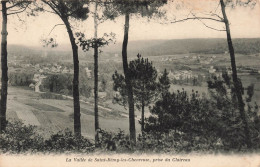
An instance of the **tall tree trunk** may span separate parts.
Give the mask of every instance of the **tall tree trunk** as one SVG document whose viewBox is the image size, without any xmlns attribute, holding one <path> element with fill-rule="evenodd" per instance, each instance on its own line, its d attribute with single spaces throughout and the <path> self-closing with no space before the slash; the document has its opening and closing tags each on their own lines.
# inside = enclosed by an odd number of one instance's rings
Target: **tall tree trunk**
<svg viewBox="0 0 260 167">
<path fill-rule="evenodd" d="M 141 115 L 142 113 L 141 118 L 141 129 L 143 135 L 144 129 L 144 107 L 145 109 L 144 101 L 142 101 L 142 111 Z"/>
<path fill-rule="evenodd" d="M 145 103 L 144 99 L 146 95 L 145 93 L 142 94 L 142 98 L 141 101 L 142 99 L 141 104 L 142 102 L 141 111 L 142 109 L 141 114 L 141 131 L 143 136 L 144 130 L 144 113 Z M 144 92 L 145 86 L 145 84 L 143 80 L 142 82 L 142 89 L 141 87 L 142 92 Z"/>
<path fill-rule="evenodd" d="M 134 104 L 133 96 L 133 92 L 132 88 L 131 79 L 129 75 L 128 65 L 127 54 L 128 35 L 129 31 L 129 22 L 130 18 L 129 13 L 126 13 L 125 16 L 124 36 L 124 38 L 122 48 L 122 55 L 123 67 L 125 76 L 125 80 L 127 88 L 128 96 L 129 114 L 129 125 L 130 135 L 130 139 L 133 143 L 134 145 L 136 142 L 136 136 L 135 121 Z"/>
<path fill-rule="evenodd" d="M 73 54 L 74 73 L 73 84 L 73 95 L 74 113 L 74 131 L 75 137 L 80 137 L 81 135 L 81 128 L 80 115 L 80 111 L 79 92 L 79 66 L 78 51 L 78 47 L 76 44 L 74 36 L 67 18 L 62 18 L 63 21 L 66 27 L 70 40 L 72 48 Z"/>
<path fill-rule="evenodd" d="M 252 146 L 250 133 L 245 111 L 244 106 L 245 105 L 243 101 L 241 89 L 239 81 L 237 75 L 236 65 L 234 48 L 233 47 L 231 35 L 230 31 L 229 22 L 226 14 L 224 1 L 222 0 L 220 0 L 221 8 L 224 20 L 224 22 L 226 27 L 227 41 L 229 49 L 231 62 L 232 72 L 232 76 L 234 84 L 235 92 L 237 97 L 239 110 L 240 112 L 240 116 L 244 126 L 245 141 L 248 148 L 251 148 Z"/>
<path fill-rule="evenodd" d="M 4 130 L 5 130 L 7 122 L 6 119 L 6 115 L 7 97 L 8 77 L 8 73 L 7 58 L 7 34 L 8 36 L 7 27 L 7 12 L 6 5 L 7 1 L 1 1 L 2 7 L 2 19 L 3 17 L 2 24 L 2 31 L 1 52 L 1 67 L 2 73 L 1 84 L 1 96 L 0 115 L 1 117 L 0 122 L 1 120 L 0 127 L 0 133 Z"/>
<path fill-rule="evenodd" d="M 99 126 L 98 109 L 98 47 L 97 43 L 95 43 L 94 50 L 94 96 L 95 102 L 94 106 L 95 120 L 95 144 L 97 145 L 99 140 L 99 136 L 98 132 Z M 95 30 L 94 37 L 97 41 L 97 30 L 98 26 L 97 19 L 97 0 L 95 3 L 94 24 L 94 28 Z"/>
</svg>

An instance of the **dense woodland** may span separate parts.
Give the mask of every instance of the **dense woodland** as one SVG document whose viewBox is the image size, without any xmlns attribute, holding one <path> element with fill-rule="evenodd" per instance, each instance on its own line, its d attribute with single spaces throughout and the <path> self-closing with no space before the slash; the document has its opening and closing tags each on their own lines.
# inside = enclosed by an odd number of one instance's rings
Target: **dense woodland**
<svg viewBox="0 0 260 167">
<path fill-rule="evenodd" d="M 260 122 L 259 105 L 252 99 L 255 93 L 254 84 L 245 85 L 237 72 L 248 70 L 251 75 L 258 73 L 255 69 L 237 68 L 236 54 L 259 56 L 260 48 L 260 39 L 232 39 L 231 35 L 232 31 L 226 9 L 238 6 L 253 9 L 258 1 L 229 1 L 221 0 L 215 2 L 219 13 L 210 13 L 204 16 L 196 16 L 195 12 L 180 20 L 176 19 L 166 24 L 177 24 L 194 20 L 209 20 L 218 22 L 225 29 L 221 30 L 202 23 L 213 31 L 223 31 L 226 35 L 227 39 L 201 39 L 161 40 L 154 42 L 144 41 L 128 46 L 128 40 L 131 35 L 129 28 L 133 19 L 143 18 L 167 21 L 167 11 L 163 8 L 170 4 L 174 7 L 171 0 L 96 0 L 90 1 L 84 0 L 68 1 L 64 0 L 18 1 L 9 1 L 1 0 L 2 22 L 1 59 L 1 73 L 0 133 L 0 152 L 6 153 L 37 152 L 77 152 L 88 153 L 103 150 L 121 153 L 150 152 L 180 153 L 197 152 L 211 153 L 222 152 L 246 152 L 259 151 L 260 145 Z M 46 138 L 40 134 L 35 126 L 22 124 L 23 122 L 7 120 L 8 86 L 24 87 L 35 86 L 40 83 L 41 99 L 58 99 L 63 100 L 70 97 L 73 101 L 73 113 L 69 116 L 73 121 L 73 130 L 65 129 Z M 44 12 L 53 14 L 59 18 L 68 34 L 70 45 L 66 50 L 54 50 L 59 47 L 54 38 L 47 37 L 42 41 L 45 47 L 55 48 L 44 56 L 40 56 L 37 50 L 28 48 L 8 45 L 7 37 L 8 31 L 7 23 L 10 16 L 25 13 L 29 17 L 36 17 Z M 173 75 L 172 70 L 168 70 L 163 65 L 159 66 L 146 56 L 178 55 L 197 54 L 229 55 L 229 59 L 224 62 L 229 64 L 229 68 L 224 68 L 222 64 L 215 64 L 218 69 L 206 76 L 198 75 L 194 77 L 175 79 L 171 79 L 169 75 Z M 100 128 L 101 112 L 99 105 L 109 99 L 115 104 L 123 106 L 127 111 L 129 131 L 125 132 L 120 130 L 117 134 Z M 115 35 L 111 33 L 105 34 L 99 38 L 97 33 L 103 22 L 114 20 L 120 17 L 124 18 L 124 37 L 121 46 L 116 45 L 110 48 L 110 44 L 115 42 Z M 94 127 L 94 141 L 82 135 L 81 113 L 86 112 L 81 105 L 83 101 L 93 103 Z M 89 19 L 94 19 L 94 37 L 90 38 L 72 25 L 76 22 L 83 22 Z M 206 84 L 207 95 L 195 90 L 190 92 L 184 89 L 174 91 L 170 89 L 176 85 L 184 85 L 201 86 Z M 37 68 L 60 70 L 64 73 L 44 72 L 38 76 L 45 78 L 39 81 L 36 74 Z M 120 62 L 99 62 L 101 56 L 112 57 L 119 53 Z M 184 1 L 177 1 L 176 7 L 179 11 L 187 9 Z M 192 67 L 176 64 L 187 75 Z M 141 118 L 136 125 L 136 115 L 140 110 Z M 8 63 L 7 58 L 12 59 L 20 63 Z M 141 133 L 137 133 L 137 125 L 141 127 Z M 201 60 L 196 57 L 196 63 L 199 64 Z M 218 74 L 213 73 L 217 70 Z"/>
</svg>

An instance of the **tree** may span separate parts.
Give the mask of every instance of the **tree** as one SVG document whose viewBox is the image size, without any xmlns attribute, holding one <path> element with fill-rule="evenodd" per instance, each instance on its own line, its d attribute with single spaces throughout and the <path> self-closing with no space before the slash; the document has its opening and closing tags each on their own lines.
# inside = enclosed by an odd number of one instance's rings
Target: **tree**
<svg viewBox="0 0 260 167">
<path fill-rule="evenodd" d="M 74 115 L 74 133 L 76 137 L 80 137 L 81 135 L 80 111 L 79 92 L 79 66 L 78 51 L 78 47 L 76 43 L 72 28 L 71 21 L 70 23 L 70 18 L 73 18 L 83 20 L 87 19 L 89 10 L 88 7 L 85 7 L 87 1 L 83 0 L 69 1 L 71 0 L 42 0 L 51 10 L 51 11 L 43 7 L 41 8 L 43 11 L 52 13 L 59 16 L 66 28 L 68 33 L 72 49 L 73 57 L 74 72 L 73 79 L 73 93 Z"/>
<path fill-rule="evenodd" d="M 240 116 L 244 125 L 243 129 L 244 129 L 245 136 L 247 147 L 250 148 L 252 147 L 251 139 L 248 122 L 246 116 L 245 109 L 245 105 L 242 96 L 241 88 L 240 90 L 241 85 L 237 76 L 236 62 L 235 57 L 235 53 L 232 41 L 229 24 L 229 21 L 227 17 L 225 8 L 226 6 L 223 0 L 220 0 L 222 14 L 224 19 L 223 20 L 225 24 L 226 28 L 227 41 L 228 45 L 231 62 L 232 72 L 232 77 L 234 84 L 235 93 L 237 98 L 239 111 L 240 111 Z"/>
<path fill-rule="evenodd" d="M 1 2 L 2 10 L 1 8 L 2 14 L 2 29 L 1 33 L 2 37 L 1 42 L 1 67 L 2 71 L 1 78 L 1 95 L 0 114 L 0 133 L 5 130 L 7 122 L 6 118 L 7 100 L 8 79 L 8 73 L 7 54 L 7 34 L 8 36 L 7 27 L 8 15 L 14 15 L 14 14 L 18 15 L 18 14 L 23 12 L 27 9 L 31 2 L 29 1 L 24 0 L 20 1 L 12 1 L 2 0 Z M 6 5 L 9 4 L 8 6 Z"/>
<path fill-rule="evenodd" d="M 130 61 L 129 66 L 129 75 L 131 80 L 131 84 L 133 87 L 133 94 L 135 106 L 140 110 L 141 109 L 141 127 L 142 133 L 144 130 L 144 117 L 145 107 L 149 106 L 155 99 L 157 92 L 157 85 L 156 81 L 157 77 L 157 72 L 153 64 L 146 59 L 142 58 L 141 55 L 137 54 L 137 59 Z M 125 80 L 125 76 L 118 74 L 117 72 L 113 75 L 114 85 L 114 90 L 120 92 L 122 98 L 120 100 L 124 100 L 123 104 L 125 104 L 129 101 L 125 100 L 127 99 L 125 91 L 126 93 L 127 91 L 125 83 L 124 85 Z"/>
<path fill-rule="evenodd" d="M 155 134 L 157 133 L 166 134 L 174 133 L 174 137 L 175 145 L 180 142 L 183 143 L 187 143 L 187 148 L 183 147 L 181 150 L 189 149 L 190 150 L 195 148 L 193 147 L 200 147 L 204 145 L 214 145 L 218 138 L 216 132 L 217 127 L 216 123 L 219 117 L 208 100 L 204 98 L 200 98 L 197 92 L 193 91 L 190 95 L 183 89 L 182 91 L 172 92 L 173 93 L 168 92 L 163 94 L 162 98 L 157 101 L 151 110 L 152 115 L 148 117 L 145 121 L 145 132 Z"/>
<path fill-rule="evenodd" d="M 178 20 L 173 21 L 172 23 L 183 22 L 183 21 L 192 20 L 198 20 L 204 25 L 208 28 L 218 31 L 224 31 L 226 32 L 228 48 L 229 48 L 229 52 L 230 56 L 232 73 L 232 79 L 234 83 L 235 95 L 237 99 L 238 103 L 238 108 L 240 112 L 240 117 L 244 125 L 242 129 L 243 129 L 245 136 L 245 141 L 247 145 L 248 149 L 252 147 L 250 133 L 248 123 L 248 121 L 246 117 L 245 108 L 245 104 L 242 97 L 242 93 L 240 88 L 241 84 L 241 83 L 237 76 L 236 62 L 235 57 L 235 53 L 232 41 L 230 29 L 229 22 L 226 12 L 226 6 L 229 5 L 234 8 L 237 5 L 254 7 L 257 1 L 255 0 L 248 0 L 244 1 L 240 0 L 235 1 L 231 0 L 226 0 L 224 3 L 224 0 L 220 0 L 218 6 L 220 5 L 221 7 L 222 17 L 217 14 L 211 11 L 209 15 L 211 17 L 198 17 L 191 11 L 189 15 L 190 15 L 191 13 L 192 17 L 188 17 L 184 19 Z M 209 26 L 202 21 L 203 20 L 208 20 L 220 22 L 225 24 L 225 29 L 219 29 Z M 216 12 L 217 8 L 216 7 L 215 12 Z"/>
<path fill-rule="evenodd" d="M 242 147 L 245 143 L 248 149 L 248 143 L 246 143 L 245 132 L 240 130 L 244 128 L 244 121 L 241 117 L 241 110 L 237 110 L 240 105 L 237 98 L 237 91 L 241 92 L 241 95 L 244 94 L 244 89 L 241 81 L 238 79 L 239 85 L 239 90 L 236 89 L 234 81 L 226 72 L 222 72 L 222 78 L 213 77 L 208 82 L 208 86 L 211 97 L 211 99 L 215 104 L 217 110 L 221 110 L 218 112 L 221 113 L 221 118 L 226 128 L 220 128 L 218 131 L 219 135 L 224 135 L 223 140 L 226 144 L 228 144 L 232 147 Z M 247 102 L 247 110 L 245 110 L 245 116 L 248 120 L 247 119 L 248 127 L 248 131 L 253 134 L 257 133 L 258 129 L 260 128 L 257 122 L 259 120 L 259 116 L 257 116 L 257 105 L 255 105 L 255 111 L 252 110 L 251 99 L 253 95 L 253 86 L 249 85 L 247 89 L 248 90 L 246 96 L 242 100 Z M 252 143 L 255 139 L 255 135 L 251 135 Z M 254 144 L 255 146 L 255 141 Z"/>
<path fill-rule="evenodd" d="M 170 80 L 168 76 L 169 73 L 168 73 L 166 69 L 165 69 L 162 75 L 162 76 L 159 77 L 159 88 L 161 93 L 162 91 L 162 95 L 167 93 L 168 91 L 169 93 L 170 84 Z"/>
<path fill-rule="evenodd" d="M 85 34 L 83 33 L 76 33 L 76 35 L 78 38 L 78 40 L 83 51 L 87 51 L 91 48 L 95 49 L 94 50 L 94 97 L 95 101 L 94 103 L 95 123 L 95 140 L 97 146 L 99 139 L 98 130 L 101 128 L 99 128 L 98 109 L 98 55 L 99 51 L 98 50 L 99 48 L 104 46 L 107 45 L 114 40 L 115 36 L 116 35 L 112 33 L 108 34 L 105 33 L 102 38 L 97 38 L 98 23 L 97 8 L 98 2 L 95 2 L 94 22 L 94 30 L 95 28 L 94 38 L 88 39 L 85 38 Z"/>
<path fill-rule="evenodd" d="M 127 53 L 128 38 L 129 34 L 130 19 L 130 15 L 133 14 L 140 14 L 144 17 L 145 16 L 150 17 L 154 15 L 155 14 L 161 14 L 158 9 L 161 6 L 167 2 L 167 0 L 112 0 L 112 3 L 108 2 L 106 6 L 107 6 L 107 14 L 113 19 L 118 16 L 123 15 L 124 15 L 125 19 L 124 18 L 125 23 L 124 28 L 124 35 L 122 47 L 122 54 L 123 68 L 125 79 L 126 86 L 127 90 L 128 103 L 129 111 L 129 123 L 130 139 L 133 145 L 136 143 L 136 139 L 135 118 L 134 104 L 133 91 L 133 87 L 131 83 L 130 73 L 129 71 Z M 113 9 L 115 10 L 111 10 L 111 8 Z"/>
<path fill-rule="evenodd" d="M 99 128 L 98 105 L 98 45 L 96 42 L 94 45 L 94 98 L 95 100 L 94 104 L 95 122 L 95 143 L 97 144 L 99 141 L 99 137 L 98 132 Z M 97 10 L 98 4 L 97 0 L 95 2 L 94 20 L 94 27 L 95 31 L 94 34 L 94 38 L 97 39 L 98 26 L 97 15 Z"/>
<path fill-rule="evenodd" d="M 179 142 L 183 143 L 188 142 L 188 149 L 197 149 L 204 145 L 206 146 L 206 149 L 216 149 L 220 148 L 226 150 L 237 150 L 239 151 L 244 149 L 246 145 L 244 137 L 244 132 L 240 130 L 243 126 L 237 106 L 237 102 L 235 94 L 234 84 L 230 77 L 224 72 L 221 77 L 213 76 L 209 82 L 208 80 L 209 97 L 203 96 L 201 97 L 198 93 L 194 91 L 190 94 L 183 90 L 171 93 L 170 92 L 163 94 L 162 98 L 157 101 L 151 110 L 152 115 L 145 120 L 145 131 L 148 133 L 157 134 L 157 133 L 161 134 L 165 133 L 168 134 L 173 133 L 176 144 Z M 259 146 L 259 132 L 260 126 L 259 126 L 258 105 L 253 106 L 248 103 L 246 115 L 248 119 L 249 127 L 252 134 L 252 141 L 256 149 Z M 252 96 L 252 86 L 248 86 L 250 90 L 245 97 L 247 99 Z M 241 86 L 239 90 L 243 91 L 243 86 Z M 185 150 L 184 146 L 181 150 Z"/>
<path fill-rule="evenodd" d="M 94 38 L 96 42 L 94 44 L 94 96 L 95 102 L 94 106 L 95 118 L 95 139 L 96 145 L 99 141 L 99 137 L 98 132 L 99 128 L 98 105 L 98 50 L 100 46 L 107 45 L 109 41 L 112 41 L 112 39 L 103 43 L 104 44 L 100 45 L 100 41 L 98 44 L 97 32 L 98 34 L 98 25 L 104 20 L 102 19 L 107 19 L 103 16 L 105 15 L 101 15 L 104 17 L 100 17 L 98 14 L 98 6 L 100 6 L 100 8 L 104 9 L 103 7 L 103 3 L 98 2 L 98 0 L 95 0 L 95 4 L 94 19 L 94 30 L 95 30 L 94 34 Z M 98 22 L 101 21 L 100 23 Z"/>
</svg>

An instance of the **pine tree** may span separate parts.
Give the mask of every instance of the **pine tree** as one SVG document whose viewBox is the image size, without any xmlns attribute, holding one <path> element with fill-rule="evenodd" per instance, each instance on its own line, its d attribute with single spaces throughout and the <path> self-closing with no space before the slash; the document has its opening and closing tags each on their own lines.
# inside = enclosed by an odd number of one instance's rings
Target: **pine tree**
<svg viewBox="0 0 260 167">
<path fill-rule="evenodd" d="M 133 87 L 133 96 L 135 106 L 142 112 L 141 115 L 141 130 L 144 131 L 144 117 L 145 107 L 149 106 L 156 98 L 157 92 L 157 85 L 156 81 L 157 75 L 157 71 L 151 62 L 147 59 L 142 58 L 141 55 L 137 54 L 137 59 L 129 62 L 129 75 L 131 80 L 131 84 Z M 121 102 L 121 104 L 126 105 L 128 101 L 127 100 L 127 91 L 126 84 L 124 84 L 125 80 L 124 76 L 116 72 L 113 76 L 114 84 L 114 89 L 115 91 L 119 91 L 121 96 L 121 99 L 117 99 L 117 101 Z"/>
<path fill-rule="evenodd" d="M 134 103 L 133 90 L 133 85 L 131 85 L 131 81 L 128 63 L 127 49 L 130 23 L 130 19 L 132 14 L 136 14 L 136 15 L 140 14 L 143 18 L 144 16 L 148 17 L 151 17 L 156 14 L 160 15 L 161 14 L 158 9 L 158 8 L 163 5 L 168 1 L 166 0 L 113 0 L 107 3 L 107 5 L 108 10 L 107 11 L 107 15 L 109 15 L 111 19 L 115 19 L 115 17 L 117 17 L 121 15 L 125 17 L 124 22 L 125 20 L 124 27 L 124 35 L 122 47 L 122 54 L 123 68 L 125 79 L 125 85 L 127 89 L 128 99 L 127 97 L 128 102 L 129 112 L 129 125 L 130 137 L 132 144 L 136 144 L 136 138 L 135 117 Z"/>
<path fill-rule="evenodd" d="M 170 84 L 170 80 L 168 76 L 169 73 L 168 73 L 166 69 L 165 69 L 162 75 L 162 76 L 159 77 L 159 90 L 162 94 L 163 95 L 167 93 L 168 91 L 169 93 Z"/>
<path fill-rule="evenodd" d="M 60 17 L 67 30 L 71 45 L 72 50 L 74 70 L 73 81 L 73 94 L 74 116 L 74 132 L 76 137 L 80 137 L 81 135 L 80 111 L 79 90 L 79 64 L 78 51 L 78 47 L 76 43 L 74 35 L 73 30 L 70 19 L 72 18 L 80 20 L 84 20 L 88 18 L 89 9 L 85 6 L 88 2 L 89 1 L 81 0 L 72 1 L 62 0 L 42 0 L 43 3 L 44 1 L 45 6 L 39 7 L 41 11 L 52 13 Z M 50 7 L 46 9 L 45 8 L 45 7 Z"/>
</svg>

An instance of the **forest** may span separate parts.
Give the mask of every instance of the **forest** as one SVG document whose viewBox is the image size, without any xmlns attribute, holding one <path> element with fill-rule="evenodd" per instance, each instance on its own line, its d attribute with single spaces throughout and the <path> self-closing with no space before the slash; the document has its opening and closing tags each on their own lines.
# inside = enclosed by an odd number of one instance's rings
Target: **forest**
<svg viewBox="0 0 260 167">
<path fill-rule="evenodd" d="M 228 16 L 230 10 L 240 10 L 244 8 L 252 10 L 259 4 L 259 0 L 221 0 L 203 3 L 210 4 L 210 10 L 201 14 L 195 4 L 180 0 L 43 0 L 36 1 L 24 0 L 17 1 L 6 0 L 1 0 L 1 89 L 0 112 L 0 153 L 9 153 L 13 154 L 26 153 L 96 153 L 100 152 L 131 153 L 245 153 L 260 152 L 260 138 L 259 87 L 258 83 L 260 70 L 257 64 L 260 51 L 260 38 L 232 38 L 232 25 Z M 147 40 L 131 45 L 131 33 L 130 28 L 134 21 L 140 19 L 144 19 L 162 24 L 179 24 L 196 20 L 206 28 L 223 33 L 226 38 L 204 39 L 195 39 Z M 13 18 L 22 23 L 21 15 L 26 18 L 32 17 L 36 18 L 47 13 L 59 19 L 60 23 L 53 26 L 49 34 L 39 39 L 44 49 L 40 50 L 8 44 L 9 26 Z M 120 27 L 123 33 L 123 40 L 117 37 L 114 32 L 107 32 L 100 36 L 99 30 L 104 28 L 103 23 L 122 19 L 124 24 Z M 59 42 L 50 34 L 59 27 L 65 29 L 69 47 L 59 49 Z M 79 25 L 89 20 L 93 22 L 93 33 L 91 37 L 85 29 L 81 30 Z M 180 13 L 184 11 L 190 12 L 182 18 L 173 17 L 170 9 Z M 23 122 L 27 118 L 36 119 L 35 124 Z M 109 127 L 123 127 L 128 129 L 110 130 Z M 13 90 L 18 90 L 26 94 L 15 94 Z M 86 117 L 93 117 L 93 121 L 87 121 Z M 24 115 L 22 110 L 31 110 Z M 220 25 L 210 24 L 206 21 L 214 22 Z M 60 121 L 47 121 L 56 118 Z M 86 129 L 91 129 L 91 133 L 87 133 Z M 200 92 L 194 88 L 201 88 Z M 50 123 L 60 124 L 54 126 Z M 43 119 L 37 119 L 40 115 Z M 121 42 L 115 45 L 116 41 Z M 16 112 L 16 116 L 11 115 Z"/>
</svg>

